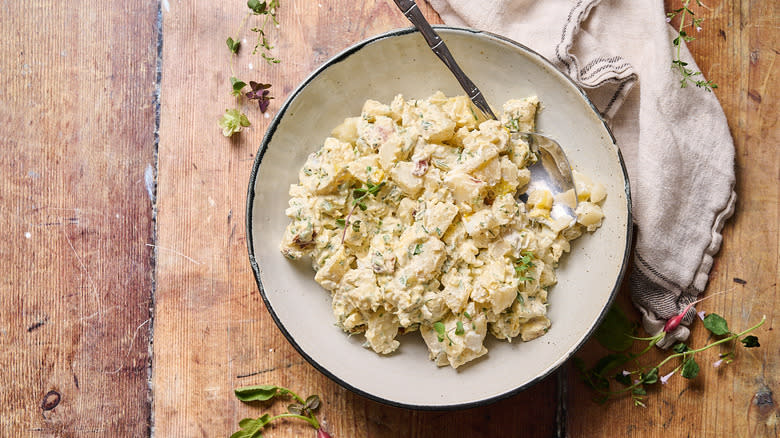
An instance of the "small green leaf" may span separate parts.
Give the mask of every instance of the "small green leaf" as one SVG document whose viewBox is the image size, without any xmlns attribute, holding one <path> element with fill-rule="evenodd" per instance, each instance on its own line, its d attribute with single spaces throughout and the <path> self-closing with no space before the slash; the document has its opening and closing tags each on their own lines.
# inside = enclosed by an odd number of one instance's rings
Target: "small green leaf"
<svg viewBox="0 0 780 438">
<path fill-rule="evenodd" d="M 641 381 L 645 384 L 653 384 L 657 382 L 658 380 L 658 368 L 653 368 L 650 372 L 645 375 L 643 373 Z"/>
<path fill-rule="evenodd" d="M 237 53 L 238 50 L 240 46 L 240 41 L 235 41 L 231 38 L 233 37 L 228 37 L 226 41 L 226 43 L 228 47 L 232 53 Z"/>
<path fill-rule="evenodd" d="M 413 250 L 413 255 L 418 255 L 422 253 L 423 244 L 419 243 L 416 243 Z"/>
<path fill-rule="evenodd" d="M 456 326 L 455 334 L 458 335 L 462 335 L 465 333 L 463 325 L 461 321 L 457 321 Z"/>
<path fill-rule="evenodd" d="M 340 219 L 336 219 L 335 222 L 338 227 L 343 228 L 345 225 L 345 219 L 343 218 L 338 218 Z"/>
<path fill-rule="evenodd" d="M 691 379 L 695 378 L 698 374 L 700 369 L 699 366 L 692 357 L 684 362 L 682 369 L 681 374 L 684 378 Z"/>
<path fill-rule="evenodd" d="M 634 395 L 643 396 L 647 394 L 646 390 L 642 387 L 640 386 L 633 389 L 632 392 Z"/>
<path fill-rule="evenodd" d="M 441 322 L 436 322 L 434 323 L 433 324 L 433 328 L 437 334 L 437 337 L 439 342 L 443 342 L 445 337 L 445 327 L 443 323 Z"/>
<path fill-rule="evenodd" d="M 248 0 L 247 5 L 249 9 L 258 14 L 262 14 L 266 12 L 266 1 L 252 0 Z"/>
<path fill-rule="evenodd" d="M 241 94 L 241 90 L 247 85 L 246 83 L 234 77 L 231 77 L 230 79 L 232 87 L 232 93 L 234 96 L 238 96 Z"/>
<path fill-rule="evenodd" d="M 685 343 L 679 342 L 681 343 L 677 343 L 673 348 L 673 352 L 674 351 L 677 353 L 683 353 L 686 351 L 688 351 L 688 347 Z"/>
<path fill-rule="evenodd" d="M 594 335 L 597 340 L 601 345 L 609 350 L 616 351 L 625 351 L 633 345 L 633 340 L 629 336 L 633 335 L 635 330 L 635 326 L 618 306 L 612 306 L 607 313 L 604 320 L 597 329 Z"/>
<path fill-rule="evenodd" d="M 223 134 L 225 137 L 229 137 L 236 133 L 241 131 L 243 127 L 249 127 L 250 123 L 246 115 L 242 113 L 237 109 L 227 109 L 218 122 L 218 124 L 222 129 Z"/>
<path fill-rule="evenodd" d="M 241 401 L 245 402 L 254 401 L 266 401 L 274 398 L 277 394 L 279 387 L 272 385 L 257 385 L 255 386 L 249 386 L 236 389 L 235 392 L 236 397 Z"/>
<path fill-rule="evenodd" d="M 307 398 L 305 402 L 305 407 L 310 410 L 316 410 L 320 405 L 320 400 L 319 396 L 315 394 L 308 397 Z"/>
<path fill-rule="evenodd" d="M 289 405 L 288 406 L 288 412 L 292 414 L 299 415 L 303 415 L 304 413 L 304 406 L 299 403 L 294 403 Z"/>
<path fill-rule="evenodd" d="M 728 328 L 726 320 L 720 316 L 714 313 L 710 313 L 704 318 L 703 323 L 705 327 L 715 335 L 725 335 L 730 333 L 730 330 Z"/>
<path fill-rule="evenodd" d="M 743 344 L 745 348 L 753 348 L 760 347 L 760 344 L 757 337 L 753 335 L 749 335 L 739 341 L 743 343 Z"/>
</svg>

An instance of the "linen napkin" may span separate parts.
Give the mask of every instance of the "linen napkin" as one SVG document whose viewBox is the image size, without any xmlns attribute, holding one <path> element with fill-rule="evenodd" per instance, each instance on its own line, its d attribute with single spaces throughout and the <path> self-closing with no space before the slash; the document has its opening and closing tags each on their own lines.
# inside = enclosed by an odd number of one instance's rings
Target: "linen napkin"
<svg viewBox="0 0 780 438">
<path fill-rule="evenodd" d="M 666 21 L 663 0 L 623 1 L 617 0 L 496 0 L 481 2 L 466 0 L 428 0 L 446 24 L 469 27 L 506 36 L 542 54 L 583 88 L 609 124 L 625 159 L 630 180 L 634 219 L 637 232 L 632 272 L 629 277 L 632 301 L 642 314 L 644 328 L 651 334 L 659 333 L 668 318 L 678 314 L 705 289 L 714 257 L 720 248 L 723 223 L 733 214 L 735 202 L 734 146 L 722 108 L 713 93 L 693 86 L 681 88 L 679 74 L 671 69 L 675 48 L 671 42 L 678 34 Z M 667 336 L 659 346 L 665 348 L 689 336 L 687 325 L 694 319 L 695 311 L 691 309 L 678 328 Z M 683 45 L 681 59 L 698 70 L 687 49 Z"/>
</svg>

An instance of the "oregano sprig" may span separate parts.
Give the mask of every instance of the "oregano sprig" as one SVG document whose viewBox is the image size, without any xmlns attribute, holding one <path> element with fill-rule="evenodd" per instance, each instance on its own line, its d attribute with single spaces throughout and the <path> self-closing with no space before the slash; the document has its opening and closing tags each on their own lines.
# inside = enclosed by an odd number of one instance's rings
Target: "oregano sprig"
<svg viewBox="0 0 780 438">
<path fill-rule="evenodd" d="M 265 402 L 280 398 L 291 398 L 293 403 L 289 404 L 286 412 L 272 416 L 266 413 L 257 418 L 244 418 L 239 423 L 240 430 L 232 434 L 229 438 L 255 438 L 262 437 L 262 431 L 275 420 L 287 418 L 303 420 L 316 430 L 318 438 L 330 438 L 329 434 L 325 431 L 317 419 L 314 413 L 320 406 L 320 398 L 316 395 L 311 395 L 304 399 L 289 389 L 273 385 L 256 385 L 235 389 L 235 395 L 239 400 L 246 403 L 257 401 Z"/>
<path fill-rule="evenodd" d="M 227 137 L 241 131 L 243 127 L 250 126 L 249 119 L 240 109 L 240 103 L 244 96 L 250 100 L 257 100 L 261 113 L 265 113 L 272 98 L 269 89 L 272 85 L 253 81 L 248 83 L 237 78 L 234 66 L 235 60 L 239 55 L 241 44 L 240 36 L 248 21 L 252 17 L 260 17 L 261 21 L 260 26 L 253 27 L 249 30 L 257 35 L 257 40 L 251 55 L 256 55 L 260 50 L 262 58 L 269 64 L 278 64 L 281 60 L 272 55 L 271 51 L 273 47 L 270 42 L 266 28 L 271 23 L 278 27 L 277 13 L 279 6 L 279 0 L 247 0 L 248 9 L 243 18 L 236 33 L 236 37 L 227 37 L 226 44 L 230 53 L 230 71 L 231 93 L 236 99 L 237 108 L 228 111 L 219 119 L 219 125 L 223 130 L 223 134 Z M 244 88 L 248 85 L 252 88 L 249 92 L 243 93 Z"/>
<path fill-rule="evenodd" d="M 701 32 L 702 18 L 695 17 L 694 12 L 689 8 L 691 0 L 682 0 L 681 7 L 672 11 L 667 13 L 667 22 L 671 22 L 675 17 L 679 16 L 680 20 L 677 30 L 677 37 L 672 41 L 675 48 L 675 55 L 671 66 L 673 70 L 678 71 L 681 76 L 680 83 L 681 88 L 686 88 L 689 84 L 693 84 L 708 91 L 717 88 L 717 84 L 710 80 L 700 79 L 696 78 L 703 75 L 700 71 L 695 71 L 688 67 L 688 63 L 681 60 L 681 52 L 682 42 L 692 42 L 696 38 L 689 33 L 690 28 Z M 699 0 L 695 0 L 698 6 L 704 7 L 703 3 Z M 690 17 L 690 22 L 686 21 Z"/>
</svg>

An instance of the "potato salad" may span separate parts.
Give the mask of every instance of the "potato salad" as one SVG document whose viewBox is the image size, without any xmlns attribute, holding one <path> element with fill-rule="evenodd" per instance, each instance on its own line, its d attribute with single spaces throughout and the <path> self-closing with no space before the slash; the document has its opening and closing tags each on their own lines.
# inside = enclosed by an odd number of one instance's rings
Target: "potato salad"
<svg viewBox="0 0 780 438">
<path fill-rule="evenodd" d="M 523 203 L 516 194 L 524 192 L 531 176 L 527 167 L 537 160 L 526 142 L 510 135 L 510 131 L 533 131 L 539 102 L 535 96 L 505 102 L 500 121 L 480 119 L 466 96 L 447 97 L 439 91 L 425 100 L 407 100 L 399 94 L 389 104 L 366 100 L 360 116 L 345 119 L 307 160 L 299 172 L 299 182 L 290 186 L 288 216 L 291 220 L 282 238 L 280 250 L 289 260 L 310 257 L 317 282 L 331 294 L 336 325 L 348 333 L 365 335 L 365 346 L 380 354 L 390 354 L 399 348 L 399 334 L 419 331 L 436 365 L 458 367 L 487 353 L 484 341 L 488 333 L 499 339 L 529 341 L 546 333 L 551 324 L 547 316 L 548 291 L 557 282 L 554 269 L 563 253 L 570 251 L 570 241 L 600 226 L 604 215 L 600 206 L 606 195 L 604 186 L 575 171 L 577 205 L 576 218 L 551 219 L 550 210 L 555 199 L 548 191 L 536 190 Z"/>
</svg>

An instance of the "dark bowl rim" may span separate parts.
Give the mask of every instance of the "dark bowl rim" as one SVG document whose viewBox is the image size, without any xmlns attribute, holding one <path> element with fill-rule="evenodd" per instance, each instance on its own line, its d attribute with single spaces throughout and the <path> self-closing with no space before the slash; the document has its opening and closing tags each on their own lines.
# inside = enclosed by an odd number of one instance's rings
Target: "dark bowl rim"
<svg viewBox="0 0 780 438">
<path fill-rule="evenodd" d="M 543 373 L 524 384 L 500 394 L 472 402 L 442 405 L 415 405 L 382 398 L 362 390 L 337 377 L 306 353 L 286 329 L 274 310 L 266 294 L 260 278 L 260 271 L 255 255 L 252 231 L 253 218 L 254 190 L 261 162 L 269 144 L 282 118 L 292 102 L 308 84 L 328 68 L 344 60 L 364 47 L 380 40 L 418 32 L 414 27 L 396 29 L 370 37 L 349 47 L 325 62 L 311 73 L 287 98 L 268 127 L 255 158 L 249 181 L 246 211 L 246 229 L 249 260 L 258 288 L 266 307 L 277 326 L 287 340 L 309 364 L 333 381 L 353 392 L 374 401 L 394 407 L 425 411 L 448 411 L 485 406 L 515 395 L 532 386 L 547 377 L 567 362 L 590 338 L 605 316 L 612 304 L 621 286 L 628 267 L 633 234 L 632 205 L 629 178 L 623 157 L 612 132 L 605 120 L 580 86 L 565 73 L 555 68 L 551 62 L 535 51 L 520 43 L 506 37 L 489 32 L 463 27 L 440 25 L 434 25 L 434 29 L 441 30 L 486 35 L 505 42 L 537 58 L 542 63 L 558 72 L 578 90 L 581 96 L 589 105 L 608 133 L 617 153 L 624 179 L 627 208 L 626 244 L 619 274 L 606 305 L 599 316 L 579 343 Z"/>
</svg>

